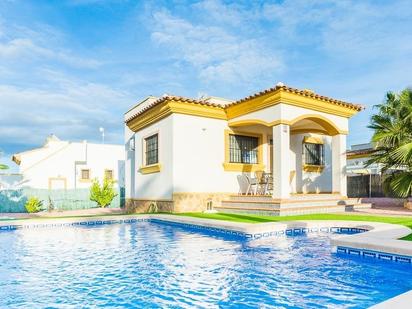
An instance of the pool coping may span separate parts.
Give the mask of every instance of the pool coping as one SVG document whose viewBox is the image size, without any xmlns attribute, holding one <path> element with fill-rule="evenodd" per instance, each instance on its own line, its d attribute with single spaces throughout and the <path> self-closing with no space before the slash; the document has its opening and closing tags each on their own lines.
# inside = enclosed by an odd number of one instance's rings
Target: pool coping
<svg viewBox="0 0 412 309">
<path fill-rule="evenodd" d="M 336 220 L 307 220 L 259 223 L 247 223 L 173 215 L 157 214 L 146 214 L 142 215 L 122 215 L 87 217 L 60 218 L 0 221 L 0 231 L 41 227 L 46 228 L 70 226 L 81 226 L 139 222 L 146 221 L 159 221 L 199 228 L 241 236 L 253 240 L 258 240 L 273 236 L 293 235 L 314 232 L 334 232 L 345 227 L 349 232 L 352 228 L 356 232 L 362 231 L 364 232 L 348 235 L 332 235 L 331 242 L 332 246 L 336 247 L 336 252 L 365 257 L 371 257 L 364 253 L 375 254 L 374 258 L 379 258 L 387 256 L 391 256 L 390 260 L 398 262 L 406 262 L 395 258 L 406 258 L 412 263 L 412 242 L 398 240 L 412 232 L 408 227 L 395 224 L 372 222 Z M 412 290 L 370 307 L 374 309 L 380 309 L 394 307 L 403 308 L 399 306 L 412 303 Z"/>
<path fill-rule="evenodd" d="M 345 248 L 383 252 L 396 255 L 412 257 L 412 242 L 401 240 L 398 239 L 412 233 L 411 229 L 405 226 L 394 224 L 375 222 L 336 220 L 306 220 L 254 223 L 237 222 L 220 220 L 173 215 L 163 214 L 144 214 L 142 215 L 122 215 L 86 217 L 60 218 L 0 221 L 0 230 L 6 229 L 5 227 L 9 226 L 11 230 L 20 228 L 61 226 L 63 223 L 72 225 L 77 222 L 81 225 L 85 225 L 84 222 L 103 222 L 107 223 L 111 220 L 121 220 L 125 222 L 131 220 L 148 220 L 152 219 L 214 229 L 217 231 L 230 232 L 251 239 L 256 239 L 277 236 L 303 233 L 310 232 L 323 232 L 335 231 L 330 229 L 339 227 L 357 229 L 366 232 L 348 235 L 334 235 L 331 241 L 333 246 Z M 328 228 L 328 231 L 321 228 Z"/>
</svg>

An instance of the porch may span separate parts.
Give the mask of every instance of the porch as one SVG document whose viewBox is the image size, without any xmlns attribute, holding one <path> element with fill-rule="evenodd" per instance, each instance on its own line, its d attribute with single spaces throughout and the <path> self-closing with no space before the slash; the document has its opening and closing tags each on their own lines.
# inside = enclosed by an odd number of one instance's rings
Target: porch
<svg viewBox="0 0 412 309">
<path fill-rule="evenodd" d="M 356 209 L 370 208 L 371 204 L 363 204 L 357 199 L 348 199 L 346 189 L 346 131 L 338 127 L 335 123 L 321 115 L 310 114 L 301 116 L 290 120 L 281 120 L 270 122 L 253 119 L 246 119 L 229 122 L 230 129 L 226 134 L 226 151 L 225 170 L 231 170 L 241 172 L 238 178 L 243 176 L 247 179 L 252 190 L 240 190 L 238 195 L 232 195 L 214 209 L 223 212 L 246 213 L 273 215 L 305 214 L 310 213 L 340 212 Z M 270 186 L 263 184 L 268 190 L 261 190 L 257 175 L 262 172 L 270 176 Z"/>
</svg>

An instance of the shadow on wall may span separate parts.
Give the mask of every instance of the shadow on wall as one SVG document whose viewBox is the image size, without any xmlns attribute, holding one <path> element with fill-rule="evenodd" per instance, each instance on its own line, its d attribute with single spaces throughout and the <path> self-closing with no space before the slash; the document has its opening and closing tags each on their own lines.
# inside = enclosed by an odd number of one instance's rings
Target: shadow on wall
<svg viewBox="0 0 412 309">
<path fill-rule="evenodd" d="M 296 188 L 298 192 L 318 193 L 323 192 L 332 192 L 332 150 L 330 144 L 325 144 L 325 164 L 324 168 L 321 173 L 313 173 L 305 172 L 301 169 L 297 169 L 298 171 L 296 177 L 298 177 L 296 180 Z M 296 165 L 303 166 L 303 154 L 300 160 L 296 159 Z M 301 181 L 298 181 L 300 177 Z"/>
</svg>

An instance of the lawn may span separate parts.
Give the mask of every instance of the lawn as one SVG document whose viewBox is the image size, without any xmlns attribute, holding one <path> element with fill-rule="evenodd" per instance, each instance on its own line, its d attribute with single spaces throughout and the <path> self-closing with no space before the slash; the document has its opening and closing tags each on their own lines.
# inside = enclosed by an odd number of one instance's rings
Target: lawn
<svg viewBox="0 0 412 309">
<path fill-rule="evenodd" d="M 290 216 L 277 216 L 279 217 L 271 216 L 247 215 L 238 214 L 220 213 L 180 213 L 176 215 L 221 220 L 237 222 L 253 223 L 272 222 L 286 221 L 305 220 L 337 220 L 360 221 L 379 222 L 404 225 L 412 229 L 412 217 L 403 217 L 383 216 L 340 214 L 314 214 Z M 402 238 L 404 240 L 412 241 L 412 234 L 411 234 Z"/>
</svg>

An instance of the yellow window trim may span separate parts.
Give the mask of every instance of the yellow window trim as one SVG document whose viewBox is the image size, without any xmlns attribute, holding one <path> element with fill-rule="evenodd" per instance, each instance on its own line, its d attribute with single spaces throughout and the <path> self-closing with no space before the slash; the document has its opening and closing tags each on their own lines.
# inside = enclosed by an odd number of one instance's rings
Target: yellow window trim
<svg viewBox="0 0 412 309">
<path fill-rule="evenodd" d="M 66 191 L 67 187 L 67 178 L 65 177 L 49 177 L 48 182 L 48 189 L 51 190 L 52 188 L 52 181 L 55 180 L 60 180 L 64 181 L 64 188 Z"/>
<path fill-rule="evenodd" d="M 80 175 L 79 182 L 91 182 L 92 180 L 90 176 L 91 176 L 90 169 L 91 168 L 84 168 L 80 169 Z M 82 178 L 83 174 L 83 171 L 88 171 L 89 178 Z"/>
<path fill-rule="evenodd" d="M 224 171 L 228 171 L 245 172 L 250 172 L 263 171 L 265 167 L 265 165 L 263 164 L 251 164 L 233 163 L 223 163 Z"/>
<path fill-rule="evenodd" d="M 114 182 L 116 182 L 116 180 L 114 178 L 114 170 L 112 169 L 105 169 L 104 172 L 104 178 L 106 178 L 106 174 L 107 172 L 111 172 L 112 177 L 111 178 L 107 178 L 110 180 Z"/>
<path fill-rule="evenodd" d="M 308 172 L 321 173 L 325 167 L 324 165 L 312 165 L 307 164 L 303 165 L 303 171 Z"/>
<path fill-rule="evenodd" d="M 235 130 L 225 129 L 224 134 L 225 162 L 224 160 L 223 167 L 225 171 L 251 172 L 258 171 L 263 171 L 265 167 L 263 163 L 263 134 L 257 134 L 246 132 L 239 131 Z M 258 163 L 256 164 L 234 163 L 230 162 L 230 141 L 229 137 L 231 134 L 238 135 L 253 137 L 258 137 Z"/>
<path fill-rule="evenodd" d="M 150 174 L 160 172 L 162 168 L 162 165 L 158 163 L 156 164 L 154 164 L 140 167 L 139 170 L 140 173 L 143 174 Z"/>
<path fill-rule="evenodd" d="M 322 139 L 322 138 L 315 137 L 311 136 L 305 136 L 303 140 L 303 143 L 319 144 L 323 145 L 324 143 Z"/>
</svg>

